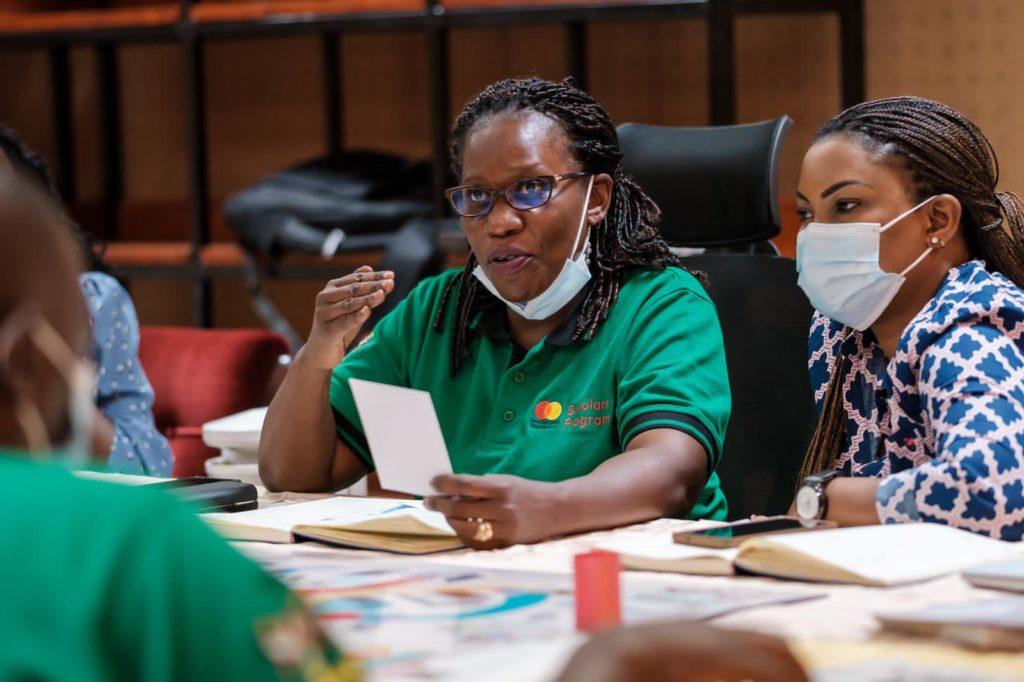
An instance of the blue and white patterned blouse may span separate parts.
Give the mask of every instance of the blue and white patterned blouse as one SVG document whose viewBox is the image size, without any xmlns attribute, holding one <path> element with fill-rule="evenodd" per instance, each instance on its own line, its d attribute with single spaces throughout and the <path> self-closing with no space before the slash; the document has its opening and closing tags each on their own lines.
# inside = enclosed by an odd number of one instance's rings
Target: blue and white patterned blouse
<svg viewBox="0 0 1024 682">
<path fill-rule="evenodd" d="M 108 460 L 110 470 L 122 473 L 169 476 L 173 465 L 173 456 L 167 441 L 157 430 L 152 413 L 154 394 L 138 358 L 139 328 L 134 307 L 125 289 L 113 277 L 97 272 L 81 274 L 80 284 L 89 309 L 92 324 L 93 356 L 98 375 L 97 406 L 116 428 Z"/>
<path fill-rule="evenodd" d="M 1001 274 L 989 272 L 982 261 L 972 261 L 950 270 L 936 294 L 903 331 L 893 359 L 887 359 L 871 331 L 844 333 L 842 325 L 816 314 L 810 331 L 809 360 L 812 386 L 820 409 L 839 348 L 847 367 L 842 398 L 846 413 L 846 433 L 837 466 L 847 475 L 884 478 L 876 497 L 877 516 L 884 523 L 922 521 L 942 523 L 1005 540 L 1021 541 L 1024 530 L 1024 292 Z"/>
</svg>

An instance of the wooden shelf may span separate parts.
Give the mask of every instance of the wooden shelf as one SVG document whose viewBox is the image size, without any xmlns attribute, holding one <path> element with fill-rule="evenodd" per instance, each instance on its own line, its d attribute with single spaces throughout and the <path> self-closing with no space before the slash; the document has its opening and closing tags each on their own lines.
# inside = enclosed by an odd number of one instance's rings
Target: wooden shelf
<svg viewBox="0 0 1024 682">
<path fill-rule="evenodd" d="M 666 5 L 678 5 L 691 6 L 695 9 L 703 10 L 708 3 L 706 0 L 589 0 L 443 0 L 442 4 L 445 9 L 459 10 L 466 9 L 498 10 L 513 11 L 523 8 L 538 9 L 555 9 L 569 7 L 591 6 L 597 8 L 617 6 L 621 7 L 638 8 L 646 6 L 659 7 Z"/>
<path fill-rule="evenodd" d="M 242 1 L 226 2 L 200 2 L 191 8 L 190 19 L 199 24 L 223 22 L 260 22 L 319 19 L 326 16 L 362 13 L 424 11 L 425 3 L 420 0 L 258 0 L 247 2 Z"/>
<path fill-rule="evenodd" d="M 191 245 L 187 242 L 130 242 L 121 241 L 108 244 L 103 259 L 114 268 L 125 267 L 131 268 L 140 267 L 183 267 L 189 264 L 191 253 Z"/>
<path fill-rule="evenodd" d="M 194 274 L 191 243 L 184 241 L 118 241 L 109 244 L 104 254 L 104 260 L 116 274 L 123 275 L 161 277 L 182 277 Z M 315 279 L 330 277 L 363 265 L 377 266 L 384 256 L 381 250 L 344 252 L 328 259 L 312 254 L 290 254 L 276 261 L 273 265 L 275 276 L 292 279 L 310 278 Z M 202 247 L 199 254 L 199 264 L 207 275 L 240 276 L 244 273 L 245 257 L 243 249 L 237 242 L 215 242 Z M 267 269 L 271 262 L 266 258 L 257 258 L 257 265 Z"/>
<path fill-rule="evenodd" d="M 409 57 L 427 59 L 431 92 L 447 93 L 450 87 L 448 30 L 461 27 L 566 24 L 570 72 L 586 87 L 587 45 L 585 26 L 588 21 L 706 18 L 708 29 L 708 82 L 711 125 L 727 124 L 735 121 L 734 18 L 745 13 L 835 13 L 839 16 L 842 100 L 845 107 L 864 99 L 864 0 L 433 0 L 333 0 L 109 0 L 105 3 L 77 0 L 0 0 L 0 45 L 44 47 L 48 52 L 59 166 L 66 171 L 59 184 L 73 199 L 75 160 L 69 45 L 87 43 L 97 47 L 100 120 L 105 131 L 102 171 L 105 195 L 97 207 L 79 203 L 71 208 L 82 223 L 125 240 L 109 243 L 106 255 L 116 274 L 132 277 L 178 277 L 192 280 L 195 324 L 211 324 L 209 279 L 245 275 L 245 257 L 218 209 L 210 210 L 204 93 L 204 48 L 209 42 L 247 36 L 304 33 L 323 37 L 324 121 L 337 121 L 343 105 L 338 87 L 339 34 L 348 31 L 418 31 L 427 34 L 427 54 Z M 124 203 L 122 178 L 123 152 L 120 147 L 117 46 L 124 43 L 175 41 L 184 53 L 188 146 L 197 152 L 189 155 L 189 202 L 143 202 L 138 206 Z M 379 263 L 380 253 L 347 253 L 326 261 L 316 256 L 289 256 L 274 264 L 273 273 L 282 277 L 324 278 L 358 265 Z M 450 115 L 446 97 L 434 97 L 429 114 L 435 188 L 438 195 L 446 170 L 444 155 Z M 465 260 L 465 243 L 455 239 L 443 249 L 450 265 Z M 338 131 L 327 130 L 326 139 L 335 146 Z"/>
<path fill-rule="evenodd" d="M 31 38 L 44 38 L 49 36 L 74 38 L 113 32 L 122 33 L 146 33 L 138 37 L 152 37 L 153 32 L 165 32 L 168 37 L 173 36 L 173 31 L 179 19 L 180 6 L 176 3 L 139 6 L 45 11 L 20 11 L 0 10 L 0 39 L 16 37 Z"/>
</svg>

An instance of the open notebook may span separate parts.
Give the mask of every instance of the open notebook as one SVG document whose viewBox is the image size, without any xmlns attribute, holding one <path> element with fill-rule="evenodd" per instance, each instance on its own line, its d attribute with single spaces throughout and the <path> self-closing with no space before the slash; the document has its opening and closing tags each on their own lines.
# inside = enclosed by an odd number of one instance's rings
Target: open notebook
<svg viewBox="0 0 1024 682">
<path fill-rule="evenodd" d="M 1006 596 L 968 602 L 934 605 L 908 612 L 875 614 L 885 629 L 903 634 L 945 638 L 977 648 L 994 649 L 1024 650 L 1024 597 L 1014 596 Z"/>
<path fill-rule="evenodd" d="M 286 543 L 307 539 L 341 546 L 406 554 L 423 554 L 453 549 L 463 546 L 442 514 L 426 510 L 420 501 L 336 496 L 321 500 L 276 506 L 247 512 L 202 514 L 202 518 L 215 530 L 228 539 Z"/>
<path fill-rule="evenodd" d="M 919 523 L 874 526 L 774 535 L 752 538 L 732 549 L 711 549 L 674 544 L 668 535 L 654 539 L 611 541 L 598 544 L 599 548 L 619 553 L 624 566 L 632 569 L 715 575 L 731 575 L 738 567 L 751 573 L 799 580 L 885 586 L 925 580 L 990 562 L 1024 556 L 1024 545 L 999 541 L 942 525 Z"/>
</svg>

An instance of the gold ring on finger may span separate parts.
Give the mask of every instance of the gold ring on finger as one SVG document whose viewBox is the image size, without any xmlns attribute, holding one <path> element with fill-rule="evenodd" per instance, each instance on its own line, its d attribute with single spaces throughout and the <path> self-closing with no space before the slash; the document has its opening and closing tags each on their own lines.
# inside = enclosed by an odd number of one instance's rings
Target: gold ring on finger
<svg viewBox="0 0 1024 682">
<path fill-rule="evenodd" d="M 494 536 L 492 524 L 488 521 L 477 518 L 472 520 L 478 525 L 473 537 L 473 540 L 480 543 L 484 543 L 490 541 Z"/>
</svg>

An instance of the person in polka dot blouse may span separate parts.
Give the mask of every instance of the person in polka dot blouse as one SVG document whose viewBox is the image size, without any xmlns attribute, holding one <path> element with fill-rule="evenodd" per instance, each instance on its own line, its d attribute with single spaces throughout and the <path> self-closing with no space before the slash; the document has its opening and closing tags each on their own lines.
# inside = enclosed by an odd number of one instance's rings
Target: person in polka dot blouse
<svg viewBox="0 0 1024 682">
<path fill-rule="evenodd" d="M 99 272 L 88 272 L 80 275 L 80 284 L 88 306 L 92 323 L 93 357 L 97 370 L 97 407 L 112 429 L 108 458 L 110 469 L 122 473 L 169 476 L 173 465 L 173 458 L 168 442 L 156 428 L 152 412 L 154 393 L 138 359 L 139 331 L 135 309 L 126 291 L 114 278 Z"/>
<path fill-rule="evenodd" d="M 173 467 L 173 456 L 166 438 L 157 430 L 152 413 L 154 393 L 138 359 L 139 330 L 135 309 L 126 291 L 115 279 L 97 270 L 81 275 L 80 284 L 90 312 L 94 345 L 92 357 L 97 369 L 97 412 L 92 442 L 93 457 L 108 462 L 111 470 L 122 473 L 169 477 Z M 59 198 L 50 173 L 43 159 L 24 145 L 18 135 L 0 125 L 0 172 L 10 170 Z M 86 253 L 92 271 L 103 264 L 91 248 L 86 248 Z M 87 246 L 89 240 L 82 234 Z"/>
</svg>

